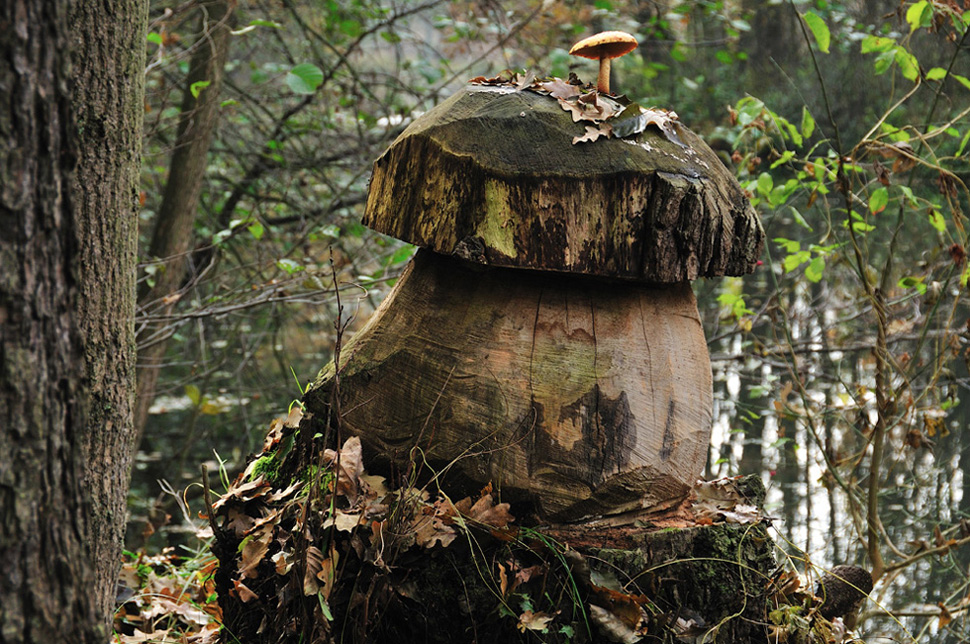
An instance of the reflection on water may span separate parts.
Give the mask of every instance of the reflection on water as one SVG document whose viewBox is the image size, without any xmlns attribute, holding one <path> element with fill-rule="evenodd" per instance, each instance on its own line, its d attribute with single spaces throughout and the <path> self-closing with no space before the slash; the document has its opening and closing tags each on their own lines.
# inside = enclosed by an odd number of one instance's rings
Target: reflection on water
<svg viewBox="0 0 970 644">
<path fill-rule="evenodd" d="M 728 334 L 711 342 L 715 384 L 714 432 L 706 476 L 713 477 L 760 472 L 768 490 L 766 511 L 774 518 L 774 535 L 781 551 L 799 571 L 817 579 L 822 569 L 845 563 L 870 567 L 862 538 L 866 536 L 867 439 L 875 418 L 871 351 L 862 345 L 844 353 L 829 350 L 826 343 L 827 316 L 806 306 L 810 294 L 801 294 L 788 304 L 803 315 L 791 315 L 790 342 L 797 347 L 793 372 L 791 355 L 768 355 L 749 337 L 781 336 L 779 330 L 755 328 L 752 334 Z M 880 518 L 889 544 L 882 547 L 888 567 L 912 555 L 970 535 L 970 524 L 960 522 L 970 511 L 970 439 L 965 437 L 970 410 L 956 395 L 968 382 L 965 363 L 958 359 L 950 366 L 963 372 L 950 375 L 952 408 L 935 416 L 945 417 L 943 424 L 933 421 L 934 411 L 908 414 L 892 431 L 883 468 Z M 925 557 L 900 570 L 888 573 L 877 585 L 860 621 L 859 636 L 865 642 L 970 642 L 966 608 L 970 603 L 970 544 L 948 552 Z M 839 484 L 827 463 L 838 463 Z M 809 390 L 799 392 L 799 379 Z M 941 605 L 949 607 L 949 615 L 941 613 Z"/>
</svg>

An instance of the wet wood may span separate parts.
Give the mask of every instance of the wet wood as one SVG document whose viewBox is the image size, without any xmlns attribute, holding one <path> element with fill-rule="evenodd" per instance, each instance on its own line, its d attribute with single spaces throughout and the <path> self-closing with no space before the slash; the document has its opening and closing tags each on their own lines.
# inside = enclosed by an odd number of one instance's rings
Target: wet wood
<svg viewBox="0 0 970 644">
<path fill-rule="evenodd" d="M 721 275 L 741 275 L 752 271 L 763 248 L 764 232 L 742 189 L 711 149 L 685 126 L 677 128 L 683 146 L 667 139 L 654 126 L 629 139 L 606 139 L 574 145 L 573 137 L 584 133 L 584 123 L 574 123 L 554 97 L 498 87 L 468 86 L 412 123 L 376 163 L 363 223 L 379 231 L 438 252 L 489 265 L 526 267 L 667 283 Z"/>
<path fill-rule="evenodd" d="M 450 481 L 465 480 L 471 488 L 491 482 L 504 499 L 530 498 L 547 518 L 570 519 L 658 506 L 684 497 L 704 467 L 711 426 L 711 369 L 695 300 L 688 283 L 656 287 L 516 269 L 488 268 L 422 250 L 369 324 L 344 347 L 340 389 L 342 430 L 362 437 L 370 462 L 375 456 L 405 471 L 413 458 L 426 476 L 448 468 Z M 325 369 L 305 401 L 317 418 L 328 417 L 334 365 Z"/>
</svg>

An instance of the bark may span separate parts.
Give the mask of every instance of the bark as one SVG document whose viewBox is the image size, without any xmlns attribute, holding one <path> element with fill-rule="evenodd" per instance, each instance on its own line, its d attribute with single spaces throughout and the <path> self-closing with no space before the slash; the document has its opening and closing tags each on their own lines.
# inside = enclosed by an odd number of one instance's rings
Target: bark
<svg viewBox="0 0 970 644">
<path fill-rule="evenodd" d="M 133 188 L 137 170 L 145 6 L 143 2 L 117 2 L 72 12 L 67 0 L 17 0 L 0 5 L 0 218 L 0 449 L 0 634 L 0 642 L 105 642 L 116 563 L 124 511 L 129 459 L 126 363 L 130 365 L 131 281 L 135 263 L 130 241 L 134 214 Z M 78 83 L 95 83 L 98 88 L 81 87 L 74 99 L 71 78 L 71 48 L 77 48 Z M 121 60 L 108 61 L 113 52 L 125 51 Z M 77 184 L 100 181 L 75 192 Z M 91 128 L 78 139 L 78 126 Z"/>
<path fill-rule="evenodd" d="M 216 0 L 202 3 L 201 36 L 195 47 L 186 83 L 176 144 L 162 201 L 157 217 L 148 256 L 157 262 L 154 285 L 145 287 L 139 292 L 138 307 L 148 314 L 165 315 L 171 311 L 178 299 L 188 270 L 187 261 L 193 242 L 193 231 L 205 178 L 210 145 L 219 119 L 221 87 L 229 48 L 233 3 L 226 0 Z M 140 437 L 144 429 L 167 347 L 167 341 L 172 332 L 163 322 L 140 329 L 135 416 L 136 435 Z M 203 82 L 210 83 L 203 88 L 195 84 Z"/>
<path fill-rule="evenodd" d="M 683 498 L 703 470 L 711 429 L 711 369 L 696 304 L 688 283 L 656 287 L 516 269 L 488 268 L 421 250 L 372 320 L 341 352 L 340 413 L 329 411 L 335 380 L 332 368 L 324 371 L 305 401 L 318 418 L 339 416 L 341 430 L 360 436 L 369 453 L 406 471 L 415 457 L 430 464 L 422 473 L 444 469 L 471 482 L 469 493 L 491 482 L 506 500 L 528 497 L 544 515 L 558 520 L 655 508 Z"/>
<path fill-rule="evenodd" d="M 93 593 L 100 613 L 110 618 L 114 603 L 119 562 L 127 518 L 127 499 L 134 446 L 133 412 L 135 377 L 135 338 L 134 327 L 138 192 L 144 103 L 145 40 L 148 0 L 106 0 L 96 3 L 79 1 L 72 4 L 71 20 L 74 51 L 74 103 L 79 139 L 79 158 L 75 181 L 77 231 L 80 242 L 78 269 L 80 295 L 77 305 L 77 319 L 85 345 L 85 375 L 90 397 L 88 439 L 84 446 L 84 486 L 90 497 L 92 559 L 97 569 Z"/>
</svg>

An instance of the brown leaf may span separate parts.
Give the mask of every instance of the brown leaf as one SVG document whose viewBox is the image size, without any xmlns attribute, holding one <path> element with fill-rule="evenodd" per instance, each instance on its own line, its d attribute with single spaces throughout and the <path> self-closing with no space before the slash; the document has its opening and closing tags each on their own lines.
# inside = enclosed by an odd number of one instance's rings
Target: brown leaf
<svg viewBox="0 0 970 644">
<path fill-rule="evenodd" d="M 323 552 L 315 546 L 310 545 L 307 549 L 306 554 L 306 565 L 303 582 L 303 591 L 306 596 L 311 596 L 316 594 L 319 590 L 320 586 L 317 574 L 322 570 L 324 557 Z"/>
<path fill-rule="evenodd" d="M 469 510 L 467 514 L 468 518 L 480 524 L 494 528 L 506 528 L 510 522 L 514 521 L 514 517 L 509 513 L 510 505 L 507 503 L 494 504 L 491 494 L 487 494 L 478 500 Z"/>
<path fill-rule="evenodd" d="M 938 626 L 941 630 L 948 625 L 953 619 L 953 617 L 943 602 L 937 602 L 940 609 L 939 622 Z"/>
<path fill-rule="evenodd" d="M 890 174 L 888 170 L 877 160 L 873 162 L 873 167 L 877 178 L 880 183 L 885 186 L 890 186 Z"/>
<path fill-rule="evenodd" d="M 271 522 L 266 521 L 261 525 L 257 524 L 242 542 L 241 556 L 239 568 L 239 572 L 242 578 L 256 577 L 256 570 L 268 551 L 269 544 L 272 538 L 275 521 Z"/>
<path fill-rule="evenodd" d="M 550 80 L 536 83 L 534 89 L 540 93 L 547 93 L 558 99 L 567 99 L 578 96 L 581 92 L 580 88 L 576 85 L 559 78 L 554 78 Z"/>
<path fill-rule="evenodd" d="M 416 520 L 412 527 L 417 544 L 426 548 L 433 548 L 437 542 L 441 543 L 442 547 L 447 547 L 458 535 L 451 526 L 445 524 L 439 517 L 431 516 L 420 516 Z"/>
<path fill-rule="evenodd" d="M 526 610 L 520 615 L 518 625 L 519 630 L 523 632 L 528 630 L 541 632 L 546 630 L 550 622 L 554 619 L 555 615 L 551 615 L 543 612 L 539 612 L 535 613 L 530 610 Z"/>
<path fill-rule="evenodd" d="M 572 140 L 573 144 L 589 142 L 593 142 L 602 137 L 609 138 L 612 129 L 609 124 L 604 124 L 598 127 L 585 126 L 585 134 L 579 136 L 575 136 Z"/>
<path fill-rule="evenodd" d="M 230 595 L 238 598 L 241 602 L 246 603 L 259 597 L 244 584 L 238 580 L 233 580 L 233 589 L 230 590 Z"/>
<path fill-rule="evenodd" d="M 338 453 L 331 449 L 325 450 L 324 457 L 325 464 L 339 463 L 339 469 L 337 478 L 336 493 L 346 497 L 351 506 L 355 505 L 358 499 L 360 477 L 363 473 L 362 454 L 362 447 L 359 437 L 355 436 L 348 439 Z"/>
</svg>

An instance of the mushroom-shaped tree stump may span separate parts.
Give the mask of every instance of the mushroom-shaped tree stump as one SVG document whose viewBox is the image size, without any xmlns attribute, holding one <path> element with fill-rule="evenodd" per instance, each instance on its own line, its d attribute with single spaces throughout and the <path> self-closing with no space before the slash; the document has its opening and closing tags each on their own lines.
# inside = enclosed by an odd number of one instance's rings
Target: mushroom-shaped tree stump
<svg viewBox="0 0 970 644">
<path fill-rule="evenodd" d="M 364 220 L 371 228 L 423 247 L 370 322 L 344 346 L 340 368 L 341 429 L 360 436 L 371 457 L 405 469 L 414 458 L 427 475 L 448 468 L 448 477 L 474 485 L 490 484 L 507 499 L 529 498 L 546 518 L 561 520 L 661 507 L 682 500 L 704 467 L 711 429 L 712 387 L 708 352 L 689 279 L 750 273 L 764 244 L 762 227 L 742 191 L 714 153 L 693 132 L 678 126 L 679 143 L 650 128 L 634 137 L 574 145 L 571 140 L 583 130 L 552 96 L 507 87 L 469 86 L 413 122 L 376 163 Z M 329 417 L 335 366 L 325 367 L 306 397 L 306 407 L 318 417 Z"/>
</svg>

